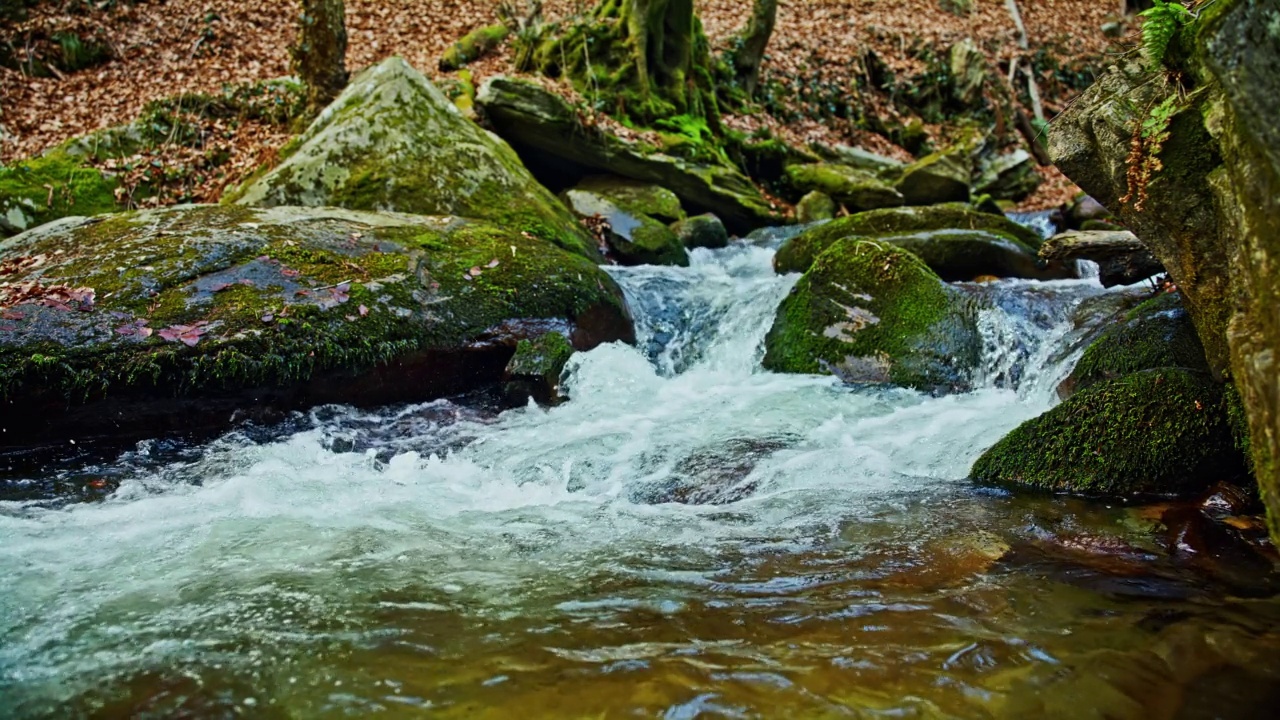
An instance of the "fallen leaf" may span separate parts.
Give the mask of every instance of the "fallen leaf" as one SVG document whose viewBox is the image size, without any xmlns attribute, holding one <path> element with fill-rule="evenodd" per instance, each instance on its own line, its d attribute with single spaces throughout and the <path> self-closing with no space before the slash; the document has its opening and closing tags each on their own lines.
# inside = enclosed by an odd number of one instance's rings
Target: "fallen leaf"
<svg viewBox="0 0 1280 720">
<path fill-rule="evenodd" d="M 495 258 L 490 261 L 486 266 L 491 269 L 496 267 L 501 263 Z"/>
<path fill-rule="evenodd" d="M 482 270 L 477 266 L 473 266 L 469 271 L 469 274 L 473 277 L 477 277 L 482 274 Z"/>
<path fill-rule="evenodd" d="M 369 311 L 368 307 L 362 304 L 358 308 L 359 315 L 362 317 L 367 315 Z"/>
</svg>

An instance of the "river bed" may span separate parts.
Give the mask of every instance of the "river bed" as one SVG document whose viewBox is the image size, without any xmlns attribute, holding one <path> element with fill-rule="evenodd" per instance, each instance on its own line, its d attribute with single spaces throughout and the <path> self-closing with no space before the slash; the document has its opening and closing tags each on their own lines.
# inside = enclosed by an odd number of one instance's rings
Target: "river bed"
<svg viewBox="0 0 1280 720">
<path fill-rule="evenodd" d="M 607 345 L 574 357 L 564 384 L 570 403 L 497 412 L 475 398 L 369 412 L 324 407 L 273 428 L 247 428 L 194 447 L 152 440 L 108 463 L 28 479 L 30 487 L 84 482 L 104 490 L 87 502 L 32 495 L 0 503 L 0 717 L 439 717 L 446 718 L 1055 717 L 1158 718 L 1259 717 L 1280 702 L 1280 609 L 1269 551 L 1232 537 L 1218 558 L 1170 540 L 1169 505 L 1124 506 L 976 489 L 965 478 L 974 458 L 1012 428 L 1048 408 L 1075 355 L 1072 314 L 1079 302 L 1105 293 L 1094 281 L 997 282 L 972 290 L 984 296 L 985 363 L 973 392 L 939 398 L 905 390 L 846 387 L 828 377 L 778 375 L 760 370 L 761 342 L 794 279 L 771 272 L 772 241 L 694 252 L 692 268 L 612 268 L 637 316 L 638 346 Z"/>
</svg>

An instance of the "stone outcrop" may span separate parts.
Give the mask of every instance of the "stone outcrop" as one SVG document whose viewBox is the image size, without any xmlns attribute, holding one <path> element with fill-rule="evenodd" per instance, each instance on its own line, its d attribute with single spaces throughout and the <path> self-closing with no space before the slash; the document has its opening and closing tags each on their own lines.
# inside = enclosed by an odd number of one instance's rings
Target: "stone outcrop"
<svg viewBox="0 0 1280 720">
<path fill-rule="evenodd" d="M 510 230 L 527 232 L 585 257 L 598 257 L 593 240 L 568 209 L 535 180 L 508 145 L 469 120 L 440 91 L 401 58 L 392 56 L 355 77 L 345 91 L 298 137 L 283 150 L 281 162 L 226 196 L 224 201 L 253 206 L 333 206 L 366 211 L 390 211 L 429 215 L 453 215 L 487 220 Z"/>
<path fill-rule="evenodd" d="M 1269 511 L 1272 535 L 1280 540 L 1280 314 L 1280 123 L 1280 53 L 1280 11 L 1273 0 L 1223 0 L 1209 5 L 1185 28 L 1166 61 L 1176 65 L 1185 85 L 1175 86 L 1167 74 L 1149 72 L 1135 64 L 1114 67 L 1052 123 L 1049 147 L 1057 165 L 1089 194 L 1118 215 L 1162 263 L 1185 296 L 1187 308 L 1205 348 L 1208 364 L 1216 378 L 1229 378 L 1239 390 L 1248 419 L 1255 476 Z M 1170 102 L 1169 136 L 1158 153 L 1161 168 L 1146 182 L 1144 203 L 1137 205 L 1143 189 L 1130 186 L 1128 157 L 1132 137 L 1154 107 Z M 1135 202 L 1120 202 L 1133 189 Z"/>
</svg>

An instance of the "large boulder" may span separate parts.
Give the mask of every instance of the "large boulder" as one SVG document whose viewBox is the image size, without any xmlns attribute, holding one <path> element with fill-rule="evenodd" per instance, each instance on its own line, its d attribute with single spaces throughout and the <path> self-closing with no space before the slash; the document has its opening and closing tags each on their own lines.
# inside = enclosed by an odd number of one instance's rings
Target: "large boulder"
<svg viewBox="0 0 1280 720">
<path fill-rule="evenodd" d="M 977 459 L 970 473 L 974 481 L 984 484 L 1101 496 L 1160 495 L 1183 495 L 1203 490 L 1216 482 L 1247 476 L 1245 457 L 1237 446 L 1231 430 L 1223 387 L 1208 375 L 1178 368 L 1162 368 L 1138 372 L 1098 383 L 1015 429 Z"/>
<path fill-rule="evenodd" d="M 718 216 L 732 232 L 744 234 L 755 228 L 780 222 L 780 217 L 750 180 L 736 168 L 681 158 L 611 135 L 597 126 L 584 126 L 575 111 L 563 98 L 535 83 L 500 76 L 489 79 L 480 89 L 477 100 L 495 129 L 534 164 L 540 162 L 583 174 L 603 172 L 659 185 L 673 191 L 691 212 L 711 212 Z"/>
<path fill-rule="evenodd" d="M 797 222 L 804 224 L 834 219 L 837 209 L 834 200 L 827 194 L 815 190 L 806 194 L 796 203 L 795 210 Z"/>
<path fill-rule="evenodd" d="M 1181 71 L 1175 74 L 1150 73 L 1135 63 L 1114 67 L 1051 123 L 1049 136 L 1050 154 L 1065 174 L 1122 220 L 1153 252 L 1182 291 L 1215 377 L 1230 377 L 1238 388 L 1249 420 L 1256 477 L 1270 513 L 1272 537 L 1280 541 L 1280 312 L 1280 176 L 1280 56 L 1276 54 L 1275 3 L 1270 0 L 1222 0 L 1211 4 L 1186 28 L 1166 59 Z M 1167 138 L 1158 154 L 1161 167 L 1143 187 L 1129 188 L 1129 154 L 1134 134 L 1161 105 L 1171 109 Z M 1119 202 L 1132 190 L 1137 191 L 1128 204 Z"/>
<path fill-rule="evenodd" d="M 875 172 L 836 163 L 792 164 L 786 168 L 786 175 L 792 187 L 800 193 L 823 192 L 851 212 L 857 212 L 887 207 L 896 207 L 904 204 L 904 197 L 889 184 L 879 178 Z"/>
<path fill-rule="evenodd" d="M 499 382 L 519 342 L 557 330 L 580 349 L 634 336 L 617 284 L 593 262 L 526 233 L 475 220 L 348 211 L 332 208 L 188 206 L 90 219 L 68 217 L 0 243 L 0 394 L 4 407 L 0 446 L 11 449 L 40 443 L 148 437 L 176 430 L 221 430 L 233 419 L 326 403 L 376 404 L 419 401 Z"/>
<path fill-rule="evenodd" d="M 1074 269 L 1066 265 L 1039 261 L 1035 251 L 1041 241 L 1040 235 L 1002 215 L 980 212 L 968 205 L 955 203 L 931 206 L 884 209 L 856 214 L 814 227 L 788 241 L 779 250 L 773 261 L 777 272 L 804 272 L 823 250 L 842 238 L 857 236 L 900 246 L 917 254 L 937 273 L 948 281 L 969 280 L 980 275 L 1042 279 L 1074 277 Z"/>
<path fill-rule="evenodd" d="M 960 292 L 946 285 L 915 255 L 894 246 L 858 238 L 844 238 L 821 252 L 781 305 L 766 340 L 765 368 L 782 372 L 834 374 L 850 383 L 886 383 L 933 392 L 958 391 L 968 388 L 972 371 L 979 361 L 980 341 L 975 322 L 975 306 Z"/>
<path fill-rule="evenodd" d="M 715 249 L 727 247 L 730 240 L 727 230 L 719 219 L 711 214 L 703 214 L 684 219 L 673 223 L 670 227 L 686 248 L 702 248 Z"/>
<path fill-rule="evenodd" d="M 597 257 L 594 241 L 568 210 L 533 178 L 509 145 L 468 120 L 439 90 L 401 58 L 391 57 L 361 73 L 314 122 L 282 151 L 282 162 L 226 196 L 225 201 L 254 206 L 333 206 L 370 211 L 392 211 L 428 215 L 453 215 L 487 220 L 510 230 L 527 232 L 585 257 Z"/>
</svg>

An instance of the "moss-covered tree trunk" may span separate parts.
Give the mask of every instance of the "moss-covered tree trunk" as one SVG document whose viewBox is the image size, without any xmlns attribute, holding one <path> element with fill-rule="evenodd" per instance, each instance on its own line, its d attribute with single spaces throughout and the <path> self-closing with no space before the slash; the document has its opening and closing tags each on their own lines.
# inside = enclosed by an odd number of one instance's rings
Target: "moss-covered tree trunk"
<svg viewBox="0 0 1280 720">
<path fill-rule="evenodd" d="M 295 71 L 306 87 L 307 107 L 309 117 L 317 114 L 335 98 L 345 87 L 348 81 L 345 59 L 347 43 L 344 0 L 302 0 L 299 41 L 293 52 Z"/>
<path fill-rule="evenodd" d="M 564 27 L 549 28 L 534 51 L 524 55 L 534 67 L 551 76 L 564 75 L 587 97 L 609 103 L 613 112 L 645 122 L 684 114 L 703 119 L 715 130 L 720 122 L 712 81 L 709 48 L 692 0 L 602 0 L 588 16 Z"/>
<path fill-rule="evenodd" d="M 777 10 L 777 0 L 755 0 L 751 17 L 744 31 L 738 38 L 738 42 L 733 54 L 733 62 L 736 82 L 749 97 L 754 95 L 758 82 L 761 63 L 776 22 Z"/>
</svg>

